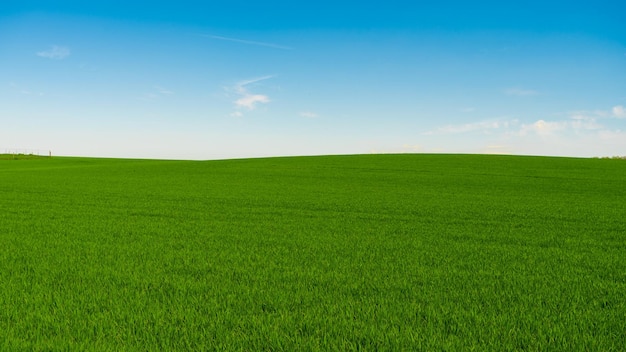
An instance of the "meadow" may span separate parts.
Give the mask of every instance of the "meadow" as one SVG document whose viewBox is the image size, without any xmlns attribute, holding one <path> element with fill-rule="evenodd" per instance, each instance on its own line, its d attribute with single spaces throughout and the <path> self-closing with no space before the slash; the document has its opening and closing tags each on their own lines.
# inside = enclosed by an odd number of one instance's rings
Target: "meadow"
<svg viewBox="0 0 626 352">
<path fill-rule="evenodd" d="M 204 161 L 176 161 L 55 157 L 0 160 L 0 350 L 48 351 L 65 350 L 132 351 L 161 350 L 305 351 L 382 350 L 450 350 L 617 351 L 626 349 L 626 162 L 622 160 L 478 155 L 429 155 L 423 154 L 301 157 Z"/>
</svg>

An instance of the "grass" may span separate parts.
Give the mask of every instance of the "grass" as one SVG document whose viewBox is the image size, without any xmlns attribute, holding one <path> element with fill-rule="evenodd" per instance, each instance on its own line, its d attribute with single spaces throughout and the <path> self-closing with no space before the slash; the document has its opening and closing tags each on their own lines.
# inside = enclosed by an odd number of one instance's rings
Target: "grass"
<svg viewBox="0 0 626 352">
<path fill-rule="evenodd" d="M 68 158 L 44 158 L 23 162 L 0 161 L 0 350 L 285 350 L 555 350 L 624 350 L 626 339 L 626 163 L 617 160 L 469 155 L 369 155 L 235 160 L 205 162 Z"/>
<path fill-rule="evenodd" d="M 50 156 L 45 156 L 34 154 L 0 154 L 0 160 L 26 160 L 39 159 L 48 157 Z"/>
</svg>

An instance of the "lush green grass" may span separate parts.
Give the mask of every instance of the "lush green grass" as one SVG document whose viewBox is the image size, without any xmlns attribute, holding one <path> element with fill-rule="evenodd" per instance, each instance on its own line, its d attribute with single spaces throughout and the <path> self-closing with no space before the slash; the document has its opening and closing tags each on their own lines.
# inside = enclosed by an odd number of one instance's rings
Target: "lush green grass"
<svg viewBox="0 0 626 352">
<path fill-rule="evenodd" d="M 626 338 L 626 161 L 616 160 L 460 155 L 374 155 L 261 159 L 200 162 L 62 158 L 0 161 L 0 350 L 408 350 L 556 350 L 624 350 Z"/>
</svg>

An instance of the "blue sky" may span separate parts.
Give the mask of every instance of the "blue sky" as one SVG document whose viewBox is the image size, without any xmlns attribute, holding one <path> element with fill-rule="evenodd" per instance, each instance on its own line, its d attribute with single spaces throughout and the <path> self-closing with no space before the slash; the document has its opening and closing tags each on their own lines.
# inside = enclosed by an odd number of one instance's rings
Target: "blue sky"
<svg viewBox="0 0 626 352">
<path fill-rule="evenodd" d="M 423 153 L 492 153 L 578 156 L 626 155 L 626 5 L 619 1 L 483 2 L 442 1 L 426 4 L 402 1 L 368 2 L 317 1 L 308 3 L 288 1 L 235 1 L 225 2 L 51 1 L 5 0 L 0 9 L 0 149 L 52 150 L 56 155 L 194 159 L 207 159 L 291 155 L 418 152 Z"/>
</svg>

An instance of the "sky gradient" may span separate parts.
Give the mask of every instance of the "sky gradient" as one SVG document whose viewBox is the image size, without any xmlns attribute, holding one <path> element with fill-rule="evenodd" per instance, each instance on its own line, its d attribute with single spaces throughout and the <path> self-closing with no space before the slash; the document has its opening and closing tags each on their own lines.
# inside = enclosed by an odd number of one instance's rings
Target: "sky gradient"
<svg viewBox="0 0 626 352">
<path fill-rule="evenodd" d="M 189 159 L 212 159 L 269 156 L 371 153 L 493 153 L 590 157 L 626 154 L 626 3 L 615 1 L 573 2 L 470 2 L 442 1 L 424 6 L 418 2 L 388 1 L 377 3 L 317 1 L 306 4 L 292 1 L 231 2 L 47 1 L 10 0 L 0 5 L 0 149 L 51 150 L 54 155 Z"/>
</svg>

